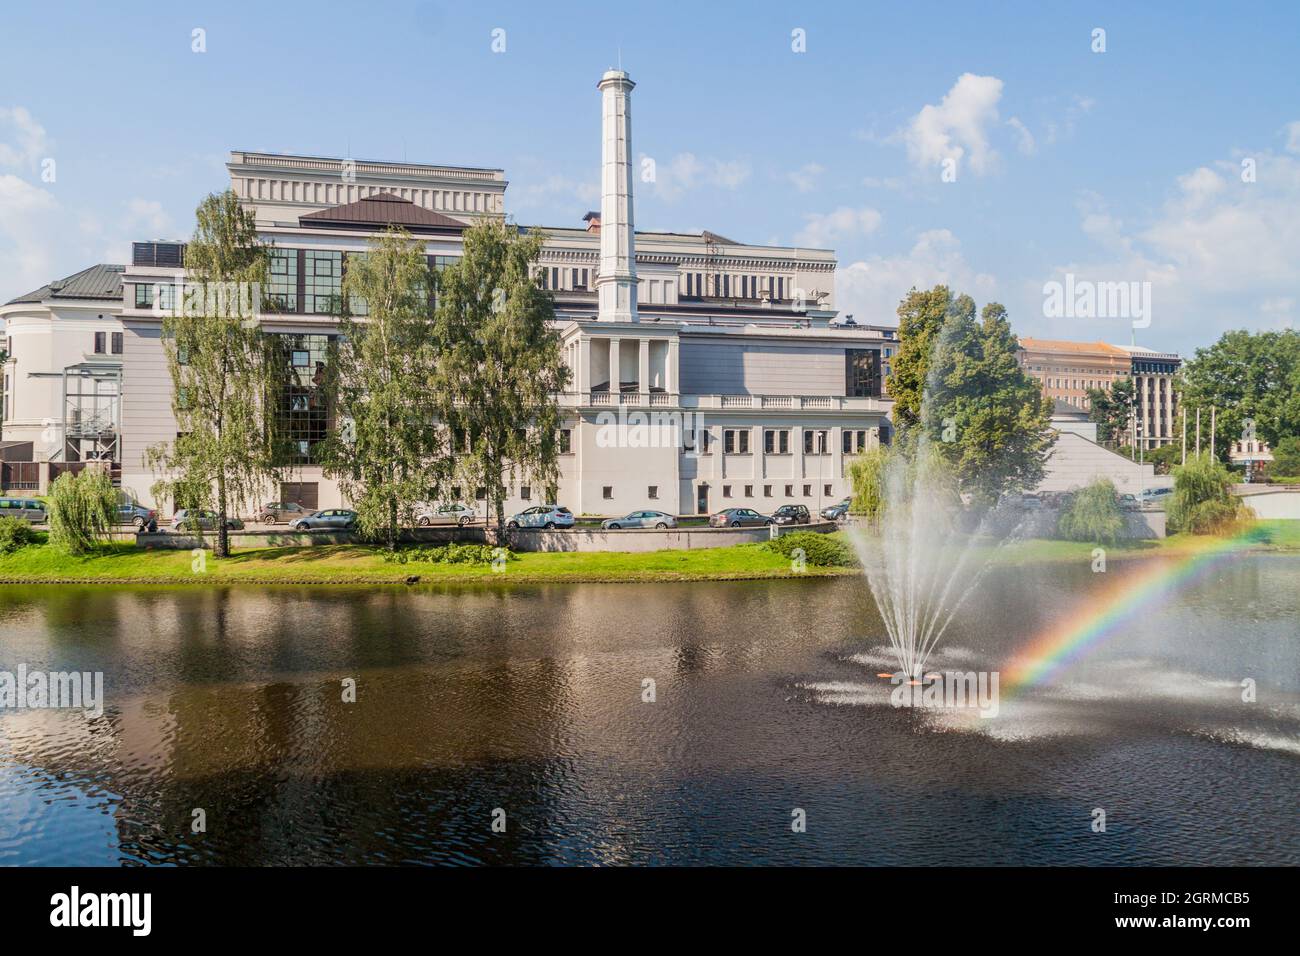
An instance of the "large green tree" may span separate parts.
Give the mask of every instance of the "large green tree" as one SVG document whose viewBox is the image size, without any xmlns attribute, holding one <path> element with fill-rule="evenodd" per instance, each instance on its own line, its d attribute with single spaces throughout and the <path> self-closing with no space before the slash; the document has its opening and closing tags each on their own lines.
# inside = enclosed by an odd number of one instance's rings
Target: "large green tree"
<svg viewBox="0 0 1300 956">
<path fill-rule="evenodd" d="M 364 535 L 382 539 L 390 549 L 395 548 L 400 528 L 414 519 L 416 505 L 436 493 L 446 475 L 447 447 L 443 430 L 438 427 L 428 389 L 437 369 L 432 287 L 434 277 L 428 267 L 423 245 L 399 228 L 392 228 L 371 240 L 367 254 L 350 256 L 342 288 L 344 301 L 349 303 L 340 327 L 340 337 L 329 361 L 326 390 L 336 405 L 336 425 L 320 449 L 325 473 L 337 479 L 341 490 L 357 512 L 357 527 Z"/>
<path fill-rule="evenodd" d="M 951 469 L 962 490 L 987 504 L 1004 493 L 1034 486 L 1040 481 L 1054 440 L 1049 428 L 1051 403 L 1042 397 L 1040 385 L 1022 370 L 1017 358 L 1018 344 L 1003 306 L 990 302 L 977 320 L 975 300 L 940 285 L 928 291 L 911 290 L 898 309 L 900 347 L 888 385 L 902 444 L 915 444 L 923 435 Z"/>
<path fill-rule="evenodd" d="M 172 406 L 179 432 L 177 439 L 155 445 L 146 452 L 146 462 L 160 477 L 152 487 L 156 499 L 174 498 L 179 508 L 212 508 L 218 514 L 215 554 L 222 558 L 230 552 L 227 520 L 252 504 L 277 480 L 279 457 L 273 397 L 284 355 L 256 323 L 257 302 L 267 274 L 268 252 L 257 233 L 253 216 L 241 207 L 233 191 L 207 196 L 196 209 L 197 227 L 185 250 L 186 287 L 162 322 L 163 341 L 173 387 Z"/>
<path fill-rule="evenodd" d="M 1122 445 L 1130 441 L 1129 428 L 1135 394 L 1133 381 L 1129 378 L 1120 378 L 1109 387 L 1087 389 L 1090 420 L 1097 424 L 1097 437 L 1100 442 Z"/>
<path fill-rule="evenodd" d="M 1300 434 L 1300 332 L 1290 329 L 1274 331 L 1254 332 L 1240 330 L 1227 332 L 1214 345 L 1197 349 L 1193 358 L 1184 364 L 1180 374 L 1181 405 L 1187 414 L 1190 428 L 1198 407 L 1202 410 L 1202 448 L 1208 448 L 1211 407 L 1216 409 L 1216 455 L 1226 462 L 1231 442 L 1241 439 L 1247 421 L 1252 419 L 1257 437 L 1275 445 L 1285 436 Z"/>
<path fill-rule="evenodd" d="M 554 316 L 552 297 L 530 277 L 530 265 L 540 254 L 543 236 L 535 232 L 524 234 L 504 222 L 486 221 L 464 232 L 462 259 L 440 273 L 437 315 L 438 368 L 432 390 L 442 420 L 454 437 L 457 473 L 463 481 L 486 492 L 488 513 L 495 516 L 498 533 L 503 527 L 508 484 L 517 478 L 550 493 L 557 483 L 560 415 L 557 399 L 570 375 L 562 360 L 559 336 L 550 323 Z"/>
</svg>

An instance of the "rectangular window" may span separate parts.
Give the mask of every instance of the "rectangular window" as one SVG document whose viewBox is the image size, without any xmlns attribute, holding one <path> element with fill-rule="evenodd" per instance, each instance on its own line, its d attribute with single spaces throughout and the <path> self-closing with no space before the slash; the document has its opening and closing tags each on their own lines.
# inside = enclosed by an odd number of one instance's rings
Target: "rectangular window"
<svg viewBox="0 0 1300 956">
<path fill-rule="evenodd" d="M 823 496 L 829 499 L 832 495 L 832 484 L 825 484 L 823 490 Z"/>
<path fill-rule="evenodd" d="M 298 311 L 298 293 L 299 249 L 272 249 L 269 256 L 267 294 L 264 300 L 268 311 L 287 313 L 294 313 Z"/>
<path fill-rule="evenodd" d="M 658 486 L 648 486 L 648 498 L 651 500 L 658 500 Z"/>
<path fill-rule="evenodd" d="M 749 429 L 724 429 L 724 454 L 749 454 Z"/>
<path fill-rule="evenodd" d="M 788 429 L 767 429 L 764 434 L 765 454 L 789 454 L 790 448 L 790 433 Z"/>
<path fill-rule="evenodd" d="M 152 308 L 153 304 L 153 287 L 148 284 L 141 283 L 135 285 L 135 307 L 139 309 L 145 309 Z"/>
<path fill-rule="evenodd" d="M 803 493 L 804 497 L 812 497 L 812 486 L 809 484 L 805 484 L 803 487 Z"/>
<path fill-rule="evenodd" d="M 121 355 L 123 352 L 123 332 L 111 332 L 111 350 L 112 354 Z"/>
<path fill-rule="evenodd" d="M 723 485 L 723 498 L 731 498 L 731 485 Z"/>
<path fill-rule="evenodd" d="M 608 500 L 613 498 L 613 491 L 612 486 L 603 486 L 602 491 L 602 495 L 604 499 Z"/>
<path fill-rule="evenodd" d="M 304 255 L 305 286 L 305 314 L 315 314 L 338 315 L 342 310 L 341 288 L 342 278 L 342 253 L 335 251 L 323 251 L 307 250 Z"/>
<path fill-rule="evenodd" d="M 744 485 L 744 491 L 745 497 L 749 498 L 753 498 L 753 485 Z"/>
<path fill-rule="evenodd" d="M 793 491 L 794 487 L 791 483 L 784 486 L 784 493 L 786 498 L 793 497 Z"/>
<path fill-rule="evenodd" d="M 712 452 L 712 432 L 705 430 L 700 433 L 700 452 L 705 455 L 710 455 Z"/>
<path fill-rule="evenodd" d="M 804 455 L 823 455 L 828 453 L 828 430 L 819 430 L 805 429 L 804 434 Z"/>
<path fill-rule="evenodd" d="M 561 429 L 559 433 L 559 454 L 571 454 L 572 429 Z"/>
<path fill-rule="evenodd" d="M 525 501 L 531 500 L 531 487 L 527 485 L 522 485 L 520 489 L 520 498 Z"/>
<path fill-rule="evenodd" d="M 772 497 L 772 485 L 768 484 L 763 486 L 763 495 L 768 498 Z"/>
<path fill-rule="evenodd" d="M 873 349 L 847 349 L 845 353 L 846 365 L 846 376 L 845 395 L 851 397 L 870 397 L 879 398 L 881 394 L 880 353 Z"/>
<path fill-rule="evenodd" d="M 104 354 L 106 345 L 106 336 L 104 331 L 97 331 L 93 333 L 93 349 L 95 354 Z"/>
</svg>

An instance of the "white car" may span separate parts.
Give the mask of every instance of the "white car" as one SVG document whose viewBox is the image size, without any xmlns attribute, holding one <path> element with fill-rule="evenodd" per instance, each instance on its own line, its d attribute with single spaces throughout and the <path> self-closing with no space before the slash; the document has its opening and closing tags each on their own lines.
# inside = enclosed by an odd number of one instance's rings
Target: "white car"
<svg viewBox="0 0 1300 956">
<path fill-rule="evenodd" d="M 566 507 L 551 505 L 532 507 L 511 517 L 508 521 L 508 528 L 512 529 L 523 528 L 541 528 L 547 530 L 552 530 L 558 528 L 572 528 L 576 522 L 572 513 Z"/>
<path fill-rule="evenodd" d="M 417 508 L 416 513 L 416 521 L 419 526 L 446 525 L 454 524 L 463 527 L 477 520 L 478 516 L 473 508 L 457 502 L 440 504 L 436 506 L 428 505 Z"/>
</svg>

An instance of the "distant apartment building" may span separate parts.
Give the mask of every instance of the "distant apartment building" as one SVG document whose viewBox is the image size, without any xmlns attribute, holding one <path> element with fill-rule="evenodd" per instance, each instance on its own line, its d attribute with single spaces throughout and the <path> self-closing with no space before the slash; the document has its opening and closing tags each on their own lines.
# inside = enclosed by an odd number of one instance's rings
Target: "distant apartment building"
<svg viewBox="0 0 1300 956">
<path fill-rule="evenodd" d="M 1138 445 L 1150 449 L 1175 441 L 1178 407 L 1174 379 L 1182 361 L 1177 355 L 1135 346 L 1117 346 L 1102 342 L 1077 342 L 1021 337 L 1018 358 L 1023 368 L 1040 383 L 1046 396 L 1083 411 L 1091 410 L 1086 391 L 1095 388 L 1109 388 L 1122 379 L 1131 379 L 1135 387 L 1135 419 Z"/>
<path fill-rule="evenodd" d="M 893 328 L 835 321 L 833 252 L 740 243 L 714 233 L 639 232 L 634 229 L 629 100 L 634 83 L 622 71 L 609 71 L 599 84 L 603 114 L 601 207 L 572 226 L 542 228 L 546 240 L 533 272 L 539 285 L 551 292 L 571 386 L 558 399 L 564 413 L 558 488 L 546 490 L 515 481 L 506 507 L 517 510 L 552 495 L 577 514 L 614 514 L 642 508 L 693 514 L 739 505 L 767 511 L 787 502 L 819 508 L 849 494 L 848 468 L 856 455 L 890 438 L 889 401 L 881 390 L 897 342 Z M 318 389 L 330 341 L 338 332 L 348 257 L 366 252 L 370 238 L 399 224 L 423 245 L 431 268 L 442 268 L 460 258 L 464 230 L 480 218 L 504 216 L 507 183 L 501 169 L 358 161 L 234 151 L 227 166 L 232 190 L 255 216 L 260 237 L 272 246 L 270 276 L 257 319 L 268 332 L 286 337 L 295 377 L 276 410 L 294 443 L 282 486 L 266 495 L 320 508 L 347 504 L 319 464 L 316 447 L 335 425 L 334 410 Z M 122 486 L 140 500 L 167 509 L 173 503 L 152 501 L 145 449 L 176 437 L 171 384 L 161 337 L 162 320 L 184 278 L 184 243 L 173 241 L 135 242 L 130 265 L 113 268 L 118 298 L 101 310 L 121 338 L 111 340 L 122 370 L 116 451 Z M 449 488 L 444 495 L 472 501 L 482 489 Z M 16 300 L 0 309 L 5 320 L 22 304 Z"/>
</svg>

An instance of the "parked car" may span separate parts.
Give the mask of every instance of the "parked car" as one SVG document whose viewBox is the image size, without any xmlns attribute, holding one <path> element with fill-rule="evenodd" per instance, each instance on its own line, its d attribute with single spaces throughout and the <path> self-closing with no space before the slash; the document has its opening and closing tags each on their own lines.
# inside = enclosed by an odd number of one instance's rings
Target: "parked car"
<svg viewBox="0 0 1300 956">
<path fill-rule="evenodd" d="M 733 528 L 770 526 L 774 523 L 773 518 L 762 515 L 748 508 L 729 508 L 710 516 L 709 521 L 709 526 L 714 528 L 727 527 Z"/>
<path fill-rule="evenodd" d="M 568 508 L 552 505 L 545 505 L 532 507 L 512 516 L 507 523 L 507 527 L 511 529 L 526 528 L 542 528 L 548 530 L 559 528 L 572 528 L 575 523 L 575 518 Z"/>
<path fill-rule="evenodd" d="M 675 516 L 659 511 L 636 511 L 622 517 L 604 520 L 601 527 L 606 530 L 633 529 L 644 529 L 649 528 L 658 529 L 677 528 L 677 520 Z"/>
<path fill-rule="evenodd" d="M 444 525 L 454 524 L 463 527 L 477 520 L 478 514 L 473 508 L 456 502 L 434 506 L 430 505 L 421 506 L 416 509 L 416 521 L 419 526 Z"/>
<path fill-rule="evenodd" d="M 147 531 L 151 533 L 157 531 L 157 510 L 146 508 L 133 500 L 123 500 L 118 504 L 116 522 L 120 525 L 133 525 L 137 532 Z"/>
<path fill-rule="evenodd" d="M 0 498 L 0 516 L 5 516 L 21 518 L 35 524 L 47 522 L 48 516 L 44 502 L 38 499 L 24 498 Z"/>
<path fill-rule="evenodd" d="M 355 527 L 357 515 L 355 511 L 344 509 L 324 509 L 291 520 L 289 524 L 290 529 L 302 531 L 323 530 L 351 530 Z"/>
<path fill-rule="evenodd" d="M 811 524 L 811 518 L 809 510 L 806 506 L 797 504 L 786 504 L 778 508 L 772 515 L 773 523 L 780 525 Z"/>
<path fill-rule="evenodd" d="M 1174 489 L 1170 487 L 1159 487 L 1155 488 L 1149 488 L 1143 489 L 1141 496 L 1143 501 L 1153 501 L 1160 500 L 1172 495 Z"/>
<path fill-rule="evenodd" d="M 173 517 L 172 524 L 173 529 L 178 532 L 192 532 L 198 530 L 207 531 L 216 529 L 218 517 L 214 511 L 208 510 L 195 511 L 186 509 L 179 509 Z M 240 530 L 244 529 L 244 523 L 241 519 L 234 517 L 227 517 L 225 525 L 228 530 Z"/>
<path fill-rule="evenodd" d="M 842 501 L 822 509 L 820 513 L 820 517 L 833 521 L 841 521 L 847 516 L 851 502 L 851 498 L 846 498 Z"/>
<path fill-rule="evenodd" d="M 262 523 L 273 525 L 283 521 L 290 522 L 296 518 L 305 516 L 314 512 L 299 504 L 292 502 L 271 502 L 263 505 L 259 512 L 259 519 Z"/>
<path fill-rule="evenodd" d="M 1129 493 L 1123 493 L 1119 495 L 1119 504 L 1122 509 L 1136 509 L 1140 508 L 1141 504 L 1136 495 Z"/>
</svg>

